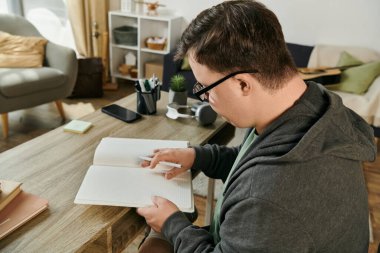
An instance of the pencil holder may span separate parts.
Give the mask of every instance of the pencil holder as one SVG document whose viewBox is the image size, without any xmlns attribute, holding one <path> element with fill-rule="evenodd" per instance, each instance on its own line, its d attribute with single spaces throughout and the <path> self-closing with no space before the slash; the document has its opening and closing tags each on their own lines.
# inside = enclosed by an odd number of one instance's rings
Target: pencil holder
<svg viewBox="0 0 380 253">
<path fill-rule="evenodd" d="M 157 113 L 156 112 L 157 104 L 157 100 L 161 99 L 160 98 L 160 90 L 158 89 L 153 89 L 152 91 L 144 92 L 136 90 L 137 98 L 137 112 L 141 114 L 145 114 L 149 115 Z"/>
</svg>

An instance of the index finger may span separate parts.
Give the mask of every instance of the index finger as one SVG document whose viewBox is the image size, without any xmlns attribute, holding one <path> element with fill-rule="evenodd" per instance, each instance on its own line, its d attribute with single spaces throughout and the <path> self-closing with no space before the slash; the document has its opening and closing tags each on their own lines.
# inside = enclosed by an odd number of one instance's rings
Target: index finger
<svg viewBox="0 0 380 253">
<path fill-rule="evenodd" d="M 155 168 L 157 164 L 161 161 L 167 161 L 168 155 L 168 153 L 164 151 L 169 150 L 167 149 L 155 149 L 153 152 L 152 161 L 151 159 L 149 168 Z"/>
</svg>

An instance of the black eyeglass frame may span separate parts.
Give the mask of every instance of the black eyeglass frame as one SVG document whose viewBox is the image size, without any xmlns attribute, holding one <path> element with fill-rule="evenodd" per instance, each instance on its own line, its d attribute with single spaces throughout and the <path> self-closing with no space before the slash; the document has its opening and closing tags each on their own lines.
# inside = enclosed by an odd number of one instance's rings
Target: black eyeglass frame
<svg viewBox="0 0 380 253">
<path fill-rule="evenodd" d="M 256 70 L 245 70 L 243 71 L 238 71 L 231 73 L 215 82 L 210 85 L 206 87 L 200 83 L 198 82 L 195 83 L 193 87 L 193 93 L 199 100 L 203 101 L 207 101 L 207 99 L 203 99 L 202 96 L 204 94 L 223 82 L 232 77 L 239 74 L 243 74 L 247 73 L 251 74 L 258 73 L 258 71 Z M 203 88 L 197 91 L 196 90 L 197 85 L 199 88 L 199 86 L 203 87 Z"/>
</svg>

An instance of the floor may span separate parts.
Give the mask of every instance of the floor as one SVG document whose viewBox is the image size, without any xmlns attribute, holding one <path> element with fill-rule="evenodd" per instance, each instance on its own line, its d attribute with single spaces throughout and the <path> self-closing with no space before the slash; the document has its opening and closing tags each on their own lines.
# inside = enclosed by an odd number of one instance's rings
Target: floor
<svg viewBox="0 0 380 253">
<path fill-rule="evenodd" d="M 103 106 L 134 92 L 133 84 L 129 83 L 121 83 L 117 91 L 105 91 L 103 98 L 89 99 L 64 99 L 63 102 L 67 118 L 66 122 L 62 122 L 54 103 L 46 104 L 29 109 L 16 111 L 9 114 L 9 127 L 10 131 L 8 139 L 4 139 L 0 136 L 0 153 L 38 136 L 64 124 L 72 119 L 76 119 L 81 117 L 98 109 Z M 370 244 L 369 253 L 377 253 L 377 245 L 380 243 L 380 140 L 378 143 L 378 154 L 375 163 L 368 163 L 364 164 L 364 173 L 367 183 L 369 195 L 369 201 L 374 239 L 374 243 Z M 205 198 L 196 195 L 195 201 L 199 212 L 199 217 L 195 224 L 204 225 L 205 202 Z M 132 253 L 137 252 L 137 246 L 142 238 L 141 234 L 129 248 L 123 251 L 123 253 Z"/>
<path fill-rule="evenodd" d="M 66 121 L 62 121 L 54 102 L 27 109 L 9 113 L 9 136 L 5 141 L 0 135 L 0 153 L 6 150 L 16 146 L 26 141 L 36 137 L 68 122 L 73 119 L 77 119 L 89 113 L 93 112 L 101 107 L 126 96 L 134 92 L 134 86 L 130 83 L 123 83 L 118 86 L 119 87 L 117 91 L 113 90 L 105 91 L 103 98 L 87 98 L 65 99 L 62 101 L 66 116 Z"/>
</svg>

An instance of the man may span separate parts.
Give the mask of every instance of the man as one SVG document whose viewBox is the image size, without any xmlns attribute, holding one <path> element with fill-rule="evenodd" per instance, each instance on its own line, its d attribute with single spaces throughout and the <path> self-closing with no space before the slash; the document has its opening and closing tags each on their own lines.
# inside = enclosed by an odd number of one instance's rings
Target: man
<svg viewBox="0 0 380 253">
<path fill-rule="evenodd" d="M 280 24 L 274 14 L 258 2 L 246 0 L 224 2 L 200 13 L 184 32 L 178 48 L 177 58 L 188 56 L 191 67 L 198 82 L 194 87 L 194 93 L 202 100 L 207 100 L 215 111 L 236 127 L 252 129 L 240 147 L 232 148 L 214 145 L 181 149 L 157 150 L 149 167 L 153 168 L 160 160 L 181 163 L 182 169 L 173 169 L 165 175 L 169 179 L 188 169 L 200 169 L 209 177 L 222 179 L 224 183 L 223 194 L 219 198 L 210 229 L 196 227 L 189 222 L 173 203 L 161 197 L 154 197 L 152 206 L 138 209 L 138 213 L 143 216 L 154 231 L 160 233 L 175 252 L 291 252 L 295 253 L 308 252 L 368 252 L 368 213 L 367 194 L 361 167 L 362 162 L 375 159 L 376 152 L 372 130 L 357 114 L 343 106 L 340 98 L 314 82 L 305 82 L 300 78 L 287 50 Z M 146 252 L 158 250 L 148 238 L 142 249 Z"/>
</svg>

